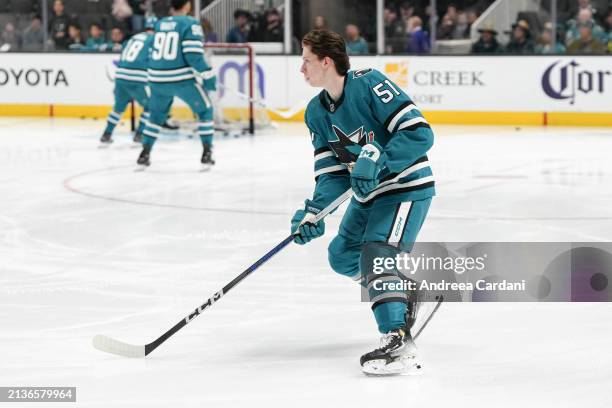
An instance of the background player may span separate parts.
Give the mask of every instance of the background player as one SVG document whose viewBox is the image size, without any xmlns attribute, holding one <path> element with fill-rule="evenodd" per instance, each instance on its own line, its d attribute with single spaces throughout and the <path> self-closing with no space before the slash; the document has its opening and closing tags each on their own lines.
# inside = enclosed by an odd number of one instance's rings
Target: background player
<svg viewBox="0 0 612 408">
<path fill-rule="evenodd" d="M 175 96 L 183 100 L 197 116 L 198 120 L 197 132 L 200 137 L 203 147 L 201 163 L 207 167 L 214 164 L 212 157 L 212 141 L 214 132 L 213 109 L 206 90 L 215 88 L 216 79 L 204 57 L 203 36 L 202 28 L 197 20 L 187 15 L 191 9 L 190 0 L 171 0 L 172 16 L 164 18 L 157 22 L 152 46 L 148 72 L 149 85 L 151 89 L 150 118 L 144 131 L 143 149 L 137 161 L 139 165 L 150 166 L 150 152 L 168 115 L 172 101 Z M 198 82 L 199 77 L 204 80 L 204 89 Z"/>
<path fill-rule="evenodd" d="M 140 117 L 139 125 L 134 136 L 134 142 L 140 142 L 149 114 L 148 110 L 149 100 L 147 85 L 147 71 L 150 47 L 153 37 L 154 27 L 157 19 L 153 16 L 146 18 L 145 27 L 145 32 L 136 34 L 129 39 L 124 45 L 116 72 L 114 93 L 115 99 L 115 104 L 107 119 L 107 125 L 100 140 L 102 144 L 112 144 L 112 134 L 122 115 L 130 102 L 135 99 L 142 108 L 143 112 Z"/>
<path fill-rule="evenodd" d="M 372 69 L 351 71 L 344 41 L 339 34 L 327 30 L 313 30 L 302 39 L 303 63 L 301 71 L 309 85 L 325 89 L 306 107 L 305 122 L 310 132 L 314 149 L 315 190 L 312 199 L 306 200 L 304 208 L 297 211 L 291 221 L 293 231 L 300 230 L 295 242 L 303 244 L 324 234 L 324 222 L 311 223 L 313 216 L 349 188 L 353 189 L 354 195 L 341 222 L 338 234 L 330 243 L 328 251 L 330 265 L 337 272 L 362 283 L 367 289 L 379 331 L 383 334 L 380 347 L 360 357 L 363 371 L 369 374 L 404 374 L 418 371 L 420 366 L 416 361 L 416 350 L 406 320 L 408 295 L 405 291 L 375 290 L 375 283 L 401 282 L 401 274 L 394 268 L 378 275 L 373 272 L 373 259 L 380 257 L 393 257 L 401 251 L 410 251 L 427 213 L 434 191 L 434 181 L 426 154 L 433 143 L 433 134 L 427 122 L 407 95 L 381 73 Z"/>
</svg>

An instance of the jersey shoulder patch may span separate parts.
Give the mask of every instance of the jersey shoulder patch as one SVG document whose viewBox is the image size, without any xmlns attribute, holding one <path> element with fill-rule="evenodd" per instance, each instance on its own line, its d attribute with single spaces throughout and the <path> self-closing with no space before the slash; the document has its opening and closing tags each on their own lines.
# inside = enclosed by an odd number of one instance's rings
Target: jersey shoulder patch
<svg viewBox="0 0 612 408">
<path fill-rule="evenodd" d="M 362 69 L 353 71 L 353 79 L 356 79 L 366 75 L 374 70 L 371 68 L 365 68 L 367 69 Z"/>
<path fill-rule="evenodd" d="M 191 27 L 191 34 L 194 36 L 199 37 L 203 37 L 203 30 L 200 24 L 192 24 Z"/>
<path fill-rule="evenodd" d="M 135 35 L 131 38 L 140 41 L 146 41 L 148 34 L 144 33 L 139 33 Z"/>
</svg>

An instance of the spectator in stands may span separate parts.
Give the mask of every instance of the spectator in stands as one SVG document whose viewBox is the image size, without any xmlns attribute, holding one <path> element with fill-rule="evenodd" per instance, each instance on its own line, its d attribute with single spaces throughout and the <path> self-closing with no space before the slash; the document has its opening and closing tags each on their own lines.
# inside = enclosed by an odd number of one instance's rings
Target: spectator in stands
<svg viewBox="0 0 612 408">
<path fill-rule="evenodd" d="M 68 27 L 68 32 L 69 38 L 67 48 L 72 51 L 79 51 L 85 49 L 85 45 L 80 27 L 77 23 L 73 22 Z"/>
<path fill-rule="evenodd" d="M 248 23 L 250 16 L 249 12 L 241 9 L 237 9 L 234 13 L 234 17 L 235 25 L 228 33 L 226 37 L 226 42 L 231 43 L 242 43 L 246 42 L 249 31 Z"/>
<path fill-rule="evenodd" d="M 471 52 L 473 54 L 496 54 L 502 52 L 502 47 L 498 41 L 496 37 L 498 33 L 493 27 L 491 23 L 484 25 L 482 29 L 478 29 L 480 36 L 479 40 L 472 45 Z"/>
<path fill-rule="evenodd" d="M 612 4 L 611 7 L 605 19 L 604 24 L 605 29 L 607 34 L 608 44 L 608 52 L 612 54 Z"/>
<path fill-rule="evenodd" d="M 114 27 L 111 31 L 111 40 L 108 45 L 108 51 L 116 52 L 120 52 L 123 47 L 123 43 L 125 39 L 125 35 L 122 29 L 118 27 Z"/>
<path fill-rule="evenodd" d="M 557 37 L 556 44 L 553 44 L 553 26 L 551 22 L 547 22 L 544 27 L 544 29 L 539 38 L 534 51 L 538 54 L 565 54 L 566 48 L 562 42 L 562 37 L 557 29 Z"/>
<path fill-rule="evenodd" d="M 607 43 L 607 36 L 602 27 L 597 24 L 593 18 L 592 10 L 588 8 L 581 8 L 576 19 L 569 20 L 567 24 L 567 29 L 565 42 L 569 45 L 579 39 L 581 35 L 580 32 L 580 25 L 584 23 L 591 23 L 592 27 L 592 33 L 594 38 L 603 43 Z"/>
<path fill-rule="evenodd" d="M 453 2 L 446 4 L 446 9 L 441 13 L 437 15 L 442 17 L 438 21 L 438 30 L 442 26 L 445 20 L 452 20 L 453 26 L 457 23 L 458 11 L 457 5 Z M 438 2 L 438 6 L 441 6 L 440 2 Z M 445 1 L 441 4 L 444 5 Z"/>
<path fill-rule="evenodd" d="M 472 12 L 477 16 L 486 10 L 494 1 L 492 0 L 464 0 L 461 2 L 463 8 Z"/>
<path fill-rule="evenodd" d="M 573 53 L 582 54 L 605 54 L 607 50 L 606 46 L 603 45 L 602 42 L 595 38 L 593 34 L 593 22 L 583 22 L 578 25 L 579 33 L 579 38 L 570 44 L 567 49 L 568 53 L 575 54 Z"/>
<path fill-rule="evenodd" d="M 107 49 L 108 45 L 103 35 L 103 32 L 100 25 L 97 23 L 92 23 L 90 27 L 89 37 L 86 42 L 86 49 L 92 51 L 104 51 Z"/>
<path fill-rule="evenodd" d="M 111 14 L 117 22 L 123 23 L 126 19 L 133 17 L 133 11 L 128 2 L 128 0 L 113 0 L 111 10 Z"/>
<path fill-rule="evenodd" d="M 430 52 L 430 38 L 428 32 L 423 30 L 422 25 L 422 21 L 420 17 L 416 16 L 412 16 L 408 21 L 407 25 L 408 35 L 408 40 L 406 44 L 405 51 L 409 53 L 421 54 Z"/>
<path fill-rule="evenodd" d="M 215 32 L 209 19 L 202 17 L 201 20 L 201 25 L 203 30 L 204 36 L 204 42 L 207 43 L 217 43 L 218 41 L 218 34 Z"/>
<path fill-rule="evenodd" d="M 398 20 L 396 11 L 392 8 L 388 7 L 384 9 L 384 24 L 386 53 L 399 53 L 404 51 L 404 43 L 406 36 L 406 26 L 402 21 Z"/>
<path fill-rule="evenodd" d="M 67 49 L 69 40 L 68 35 L 68 27 L 70 23 L 70 19 L 65 15 L 64 4 L 62 0 L 55 0 L 53 6 L 53 13 L 50 19 L 49 28 L 51 39 L 56 49 Z"/>
<path fill-rule="evenodd" d="M 284 30 L 280 13 L 275 8 L 268 10 L 265 14 L 266 22 L 266 26 L 264 31 L 263 31 L 261 40 L 264 42 L 283 42 L 284 34 Z"/>
<path fill-rule="evenodd" d="M 572 10 L 575 17 L 583 10 L 588 10 L 595 22 L 603 22 L 605 12 L 608 7 L 607 0 L 575 0 Z"/>
<path fill-rule="evenodd" d="M 604 28 L 606 31 L 608 35 L 612 34 L 612 2 L 611 4 L 611 8 L 607 14 L 606 18 L 604 20 Z"/>
<path fill-rule="evenodd" d="M 449 4 L 448 4 L 445 15 L 446 16 L 450 17 L 454 22 L 456 21 L 458 14 L 458 9 L 456 4 L 455 3 L 451 3 Z"/>
<path fill-rule="evenodd" d="M 24 30 L 23 37 L 23 49 L 26 51 L 41 51 L 44 47 L 44 33 L 43 31 L 41 17 L 35 14 L 29 26 Z"/>
<path fill-rule="evenodd" d="M 12 22 L 8 22 L 5 26 L 4 30 L 0 36 L 0 45 L 3 51 L 15 51 L 20 49 L 21 43 L 21 38 L 15 27 L 15 26 Z"/>
<path fill-rule="evenodd" d="M 326 21 L 324 17 L 319 15 L 315 17 L 313 29 L 319 30 L 326 29 L 327 29 L 327 25 Z"/>
<path fill-rule="evenodd" d="M 398 20 L 397 12 L 394 8 L 390 7 L 384 7 L 383 17 L 385 34 L 386 37 L 392 37 L 404 34 L 405 28 L 401 21 Z"/>
<path fill-rule="evenodd" d="M 415 6 L 411 3 L 407 1 L 405 1 L 400 4 L 400 17 L 402 21 L 407 22 L 412 16 L 416 14 L 415 11 Z"/>
<path fill-rule="evenodd" d="M 131 30 L 135 33 L 143 31 L 144 27 L 146 8 L 147 10 L 146 0 L 128 0 L 129 5 L 132 9 L 131 24 Z"/>
<path fill-rule="evenodd" d="M 439 27 L 437 31 L 436 38 L 439 40 L 449 40 L 453 38 L 453 34 L 455 30 L 455 23 L 453 19 L 449 14 L 445 14 Z"/>
<path fill-rule="evenodd" d="M 478 18 L 478 13 L 474 10 L 469 10 L 466 12 L 468 23 L 467 32 L 468 34 L 466 38 L 470 38 L 471 28 L 472 26 Z"/>
<path fill-rule="evenodd" d="M 470 32 L 469 33 L 470 27 L 470 22 L 469 24 L 467 13 L 461 12 L 457 15 L 457 19 L 454 30 L 452 34 L 452 39 L 464 39 L 469 38 Z"/>
<path fill-rule="evenodd" d="M 511 39 L 506 48 L 506 52 L 512 54 L 531 54 L 535 52 L 535 47 L 533 42 L 531 38 L 531 34 L 529 25 L 526 20 L 520 20 L 512 26 Z"/>
<path fill-rule="evenodd" d="M 263 34 L 266 28 L 267 24 L 266 18 L 265 14 L 263 10 L 255 10 L 249 12 L 248 25 L 248 34 L 246 38 L 246 42 L 262 42 Z"/>
<path fill-rule="evenodd" d="M 348 24 L 345 29 L 346 45 L 347 54 L 351 55 L 368 54 L 368 47 L 367 43 L 360 35 L 359 29 L 356 25 L 352 24 Z"/>
<path fill-rule="evenodd" d="M 430 3 L 424 7 L 422 12 L 418 15 L 421 17 L 422 21 L 422 26 L 425 27 L 431 27 L 431 23 L 433 14 L 433 8 Z M 436 16 L 437 20 L 438 16 Z"/>
<path fill-rule="evenodd" d="M 459 20 L 459 12 L 455 3 L 449 3 L 437 29 L 436 34 L 437 39 L 444 40 L 449 40 L 453 39 L 458 38 L 462 38 L 463 33 L 467 24 L 467 20 L 463 14 L 463 27 L 457 27 Z M 462 34 L 456 34 L 460 31 Z M 460 35 L 460 37 L 456 36 Z"/>
</svg>

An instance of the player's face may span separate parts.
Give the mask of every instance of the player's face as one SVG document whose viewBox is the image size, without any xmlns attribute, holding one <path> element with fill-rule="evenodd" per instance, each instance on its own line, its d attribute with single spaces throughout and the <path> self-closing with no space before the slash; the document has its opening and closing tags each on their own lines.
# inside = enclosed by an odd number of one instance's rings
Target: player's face
<svg viewBox="0 0 612 408">
<path fill-rule="evenodd" d="M 310 47 L 304 45 L 302 54 L 303 62 L 300 71 L 304 75 L 306 82 L 310 85 L 314 87 L 319 87 L 323 85 L 324 69 L 324 59 L 319 59 L 319 57 L 311 52 Z"/>
</svg>

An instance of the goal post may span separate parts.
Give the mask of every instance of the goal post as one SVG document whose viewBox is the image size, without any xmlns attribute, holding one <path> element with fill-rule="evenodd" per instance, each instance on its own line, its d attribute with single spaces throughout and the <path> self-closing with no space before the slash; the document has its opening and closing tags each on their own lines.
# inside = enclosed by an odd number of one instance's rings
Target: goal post
<svg viewBox="0 0 612 408">
<path fill-rule="evenodd" d="M 240 133 L 253 135 L 259 131 L 264 131 L 273 128 L 269 115 L 262 100 L 264 95 L 263 70 L 256 62 L 256 54 L 251 43 L 204 43 L 205 57 L 217 77 L 217 90 L 209 93 L 213 106 L 215 127 L 216 131 L 222 134 L 233 134 Z M 190 109 L 182 101 L 175 99 L 170 114 L 172 122 L 182 128 L 187 129 L 193 127 L 196 121 Z M 132 112 L 137 116 L 141 111 L 140 107 L 135 108 L 132 101 Z"/>
<path fill-rule="evenodd" d="M 248 94 L 249 99 L 246 101 L 248 106 L 248 116 L 247 120 L 249 133 L 252 135 L 255 134 L 255 111 L 253 102 L 256 98 L 255 91 L 255 53 L 253 50 L 253 46 L 248 43 L 205 43 L 204 48 L 207 52 L 207 58 L 209 58 L 209 64 L 215 64 L 214 63 L 209 56 L 214 55 L 215 52 L 229 52 L 239 50 L 245 52 L 247 57 L 248 87 Z M 215 70 L 215 66 L 213 65 L 213 69 L 217 74 L 217 81 L 220 85 L 217 87 L 226 85 L 224 83 L 218 82 L 224 79 L 219 77 L 219 72 Z M 216 92 L 220 92 L 218 88 Z"/>
</svg>

